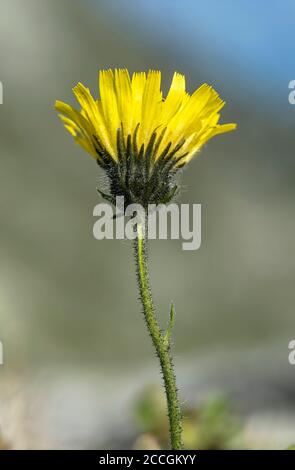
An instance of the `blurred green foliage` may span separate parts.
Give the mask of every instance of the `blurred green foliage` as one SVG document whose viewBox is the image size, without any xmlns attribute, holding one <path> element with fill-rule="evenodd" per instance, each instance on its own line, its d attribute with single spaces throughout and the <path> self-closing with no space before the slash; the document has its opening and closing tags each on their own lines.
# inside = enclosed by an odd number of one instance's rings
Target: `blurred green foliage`
<svg viewBox="0 0 295 470">
<path fill-rule="evenodd" d="M 224 395 L 218 395 L 207 399 L 195 407 L 188 406 L 184 406 L 183 411 L 183 436 L 185 449 L 199 449 L 218 450 L 236 448 L 241 446 L 240 438 L 243 427 L 240 420 L 233 411 L 230 401 Z M 134 445 L 135 448 L 146 449 L 168 448 L 169 438 L 169 433 L 166 406 L 165 397 L 163 391 L 155 385 L 146 389 L 139 398 L 135 406 L 135 414 L 140 433 Z"/>
</svg>

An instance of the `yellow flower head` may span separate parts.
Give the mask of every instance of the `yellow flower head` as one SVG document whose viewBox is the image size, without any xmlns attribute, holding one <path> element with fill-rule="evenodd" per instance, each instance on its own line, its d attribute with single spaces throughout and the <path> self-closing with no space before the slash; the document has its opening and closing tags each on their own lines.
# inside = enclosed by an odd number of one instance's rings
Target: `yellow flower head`
<svg viewBox="0 0 295 470">
<path fill-rule="evenodd" d="M 185 90 L 185 77 L 175 71 L 167 97 L 163 98 L 161 87 L 161 72 L 155 71 L 133 73 L 132 78 L 126 69 L 99 71 L 99 83 L 100 99 L 94 100 L 88 88 L 79 82 L 73 91 L 81 107 L 80 111 L 61 101 L 56 101 L 55 108 L 60 112 L 60 116 L 66 128 L 80 145 L 96 159 L 98 164 L 105 169 L 110 179 L 111 196 L 122 195 L 127 197 L 128 201 L 144 203 L 169 201 L 175 192 L 174 176 L 178 169 L 186 165 L 201 147 L 212 137 L 235 129 L 236 124 L 218 124 L 221 109 L 224 104 L 215 90 L 207 84 L 203 84 L 190 96 Z"/>
</svg>

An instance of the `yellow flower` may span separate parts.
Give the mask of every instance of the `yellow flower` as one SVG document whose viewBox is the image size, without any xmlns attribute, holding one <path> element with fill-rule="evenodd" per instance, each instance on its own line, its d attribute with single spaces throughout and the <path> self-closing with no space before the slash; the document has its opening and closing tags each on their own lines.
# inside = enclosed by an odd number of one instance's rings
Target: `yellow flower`
<svg viewBox="0 0 295 470">
<path fill-rule="evenodd" d="M 171 200 L 171 172 L 175 172 L 189 162 L 196 152 L 212 137 L 235 129 L 237 124 L 218 124 L 221 109 L 225 104 L 211 86 L 204 84 L 190 96 L 185 89 L 185 77 L 175 71 L 167 97 L 163 98 L 161 87 L 161 72 L 155 71 L 133 73 L 131 79 L 126 69 L 99 71 L 99 83 L 100 99 L 94 100 L 88 88 L 78 82 L 73 91 L 81 107 L 80 111 L 61 101 L 56 101 L 55 108 L 60 112 L 60 116 L 66 128 L 80 145 L 96 159 L 99 165 L 105 169 L 113 183 L 112 196 L 120 192 L 126 195 L 126 186 L 132 186 L 136 194 L 129 194 L 129 200 L 138 202 L 144 189 L 149 185 L 149 192 L 158 191 L 158 200 Z M 161 182 L 162 190 L 159 181 L 154 189 L 156 175 L 170 180 Z M 140 187 L 134 188 L 136 182 Z"/>
</svg>

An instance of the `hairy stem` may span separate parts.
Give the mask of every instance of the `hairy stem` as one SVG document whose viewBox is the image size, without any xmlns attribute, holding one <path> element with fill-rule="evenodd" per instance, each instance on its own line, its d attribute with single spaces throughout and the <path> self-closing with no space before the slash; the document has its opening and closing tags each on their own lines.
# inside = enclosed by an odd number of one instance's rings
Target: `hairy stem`
<svg viewBox="0 0 295 470">
<path fill-rule="evenodd" d="M 171 355 L 170 335 L 173 322 L 174 311 L 172 305 L 170 317 L 170 324 L 166 333 L 167 334 L 163 334 L 159 326 L 155 313 L 149 280 L 149 274 L 147 260 L 147 224 L 137 225 L 137 237 L 135 241 L 135 257 L 137 268 L 137 276 L 142 306 L 147 327 L 160 362 L 161 370 L 163 377 L 167 401 L 168 414 L 170 427 L 170 432 L 171 448 L 174 450 L 182 449 L 182 419 L 177 390 Z"/>
</svg>

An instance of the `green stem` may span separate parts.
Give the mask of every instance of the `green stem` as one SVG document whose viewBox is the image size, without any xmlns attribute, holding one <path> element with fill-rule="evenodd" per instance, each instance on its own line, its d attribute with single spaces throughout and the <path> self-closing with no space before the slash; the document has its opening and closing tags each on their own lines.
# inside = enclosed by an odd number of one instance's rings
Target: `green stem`
<svg viewBox="0 0 295 470">
<path fill-rule="evenodd" d="M 143 224 L 137 226 L 137 237 L 135 243 L 135 256 L 137 268 L 137 276 L 140 293 L 140 298 L 142 303 L 144 315 L 147 327 L 160 362 L 164 383 L 167 401 L 168 414 L 170 427 L 170 431 L 171 449 L 178 450 L 183 448 L 182 439 L 182 419 L 177 390 L 171 355 L 171 348 L 170 339 L 171 329 L 173 322 L 174 311 L 172 305 L 170 317 L 170 324 L 166 333 L 167 334 L 163 334 L 156 319 L 155 310 L 151 293 L 147 260 L 147 223 L 145 228 Z"/>
</svg>

